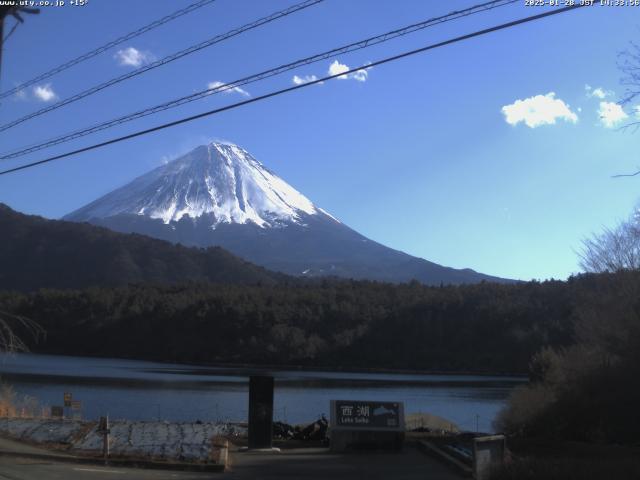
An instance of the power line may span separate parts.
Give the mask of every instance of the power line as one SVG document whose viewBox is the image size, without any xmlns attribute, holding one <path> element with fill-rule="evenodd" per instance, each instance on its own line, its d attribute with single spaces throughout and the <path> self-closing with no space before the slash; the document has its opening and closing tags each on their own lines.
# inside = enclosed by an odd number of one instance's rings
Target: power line
<svg viewBox="0 0 640 480">
<path fill-rule="evenodd" d="M 357 72 L 364 69 L 378 66 L 441 47 L 516 26 L 587 6 L 588 5 L 576 5 L 559 8 L 535 15 L 523 18 L 467 34 L 389 57 L 336 74 L 327 76 L 302 84 L 289 87 L 256 97 L 222 107 L 139 131 L 58 155 L 2 171 L 0 171 L 0 175 L 4 175 L 75 155 L 134 138 L 154 132 L 233 109 L 314 85 Z"/>
<path fill-rule="evenodd" d="M 114 85 L 149 71 L 206 48 L 246 32 L 322 2 L 325 0 L 306 0 L 302 2 L 264 17 L 257 20 L 216 36 L 198 44 L 194 45 L 158 60 L 142 66 L 137 69 L 104 82 L 58 102 L 0 126 L 0 132 L 7 130 L 15 126 L 31 119 L 72 103 Z"/>
<path fill-rule="evenodd" d="M 0 159 L 13 159 L 46 148 L 79 138 L 117 125 L 191 102 L 205 97 L 268 78 L 302 66 L 385 42 L 401 36 L 409 34 L 422 29 L 470 15 L 515 3 L 520 0 L 494 0 L 459 11 L 455 11 L 443 16 L 433 18 L 379 35 L 356 42 L 299 60 L 210 89 L 206 89 L 183 97 L 105 122 L 39 143 L 1 154 Z"/>
<path fill-rule="evenodd" d="M 91 51 L 79 56 L 13 88 L 4 92 L 0 93 L 0 100 L 14 94 L 21 90 L 41 81 L 51 77 L 80 63 L 104 52 L 109 49 L 143 34 L 164 24 L 216 1 L 217 0 L 200 0 L 182 9 L 176 11 L 149 24 L 105 44 Z"/>
<path fill-rule="evenodd" d="M 433 26 L 485 11 L 515 3 L 521 0 L 494 0 L 420 22 L 324 52 L 245 77 L 215 88 L 207 89 L 129 114 L 32 145 L 0 154 L 0 160 L 12 159 L 73 140 L 137 119 L 204 98 L 208 96 L 252 83 L 307 65 L 389 41 L 396 38 Z"/>
</svg>

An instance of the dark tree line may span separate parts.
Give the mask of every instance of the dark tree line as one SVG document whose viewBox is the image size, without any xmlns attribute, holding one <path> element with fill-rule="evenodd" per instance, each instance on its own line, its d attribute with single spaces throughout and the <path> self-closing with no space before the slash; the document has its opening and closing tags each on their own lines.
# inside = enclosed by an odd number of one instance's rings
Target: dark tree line
<svg viewBox="0 0 640 480">
<path fill-rule="evenodd" d="M 288 364 L 351 368 L 385 368 L 448 371 L 526 372 L 530 357 L 545 345 L 561 346 L 570 344 L 575 334 L 572 321 L 580 291 L 600 277 L 581 277 L 567 281 L 533 282 L 509 285 L 485 283 L 461 286 L 427 287 L 416 282 L 398 285 L 361 281 L 324 280 L 316 283 L 251 286 L 196 283 L 170 286 L 141 284 L 123 287 L 76 290 L 42 290 L 32 293 L 0 292 L 0 309 L 37 321 L 47 332 L 46 340 L 31 346 L 35 352 L 138 358 L 184 362 Z"/>
</svg>

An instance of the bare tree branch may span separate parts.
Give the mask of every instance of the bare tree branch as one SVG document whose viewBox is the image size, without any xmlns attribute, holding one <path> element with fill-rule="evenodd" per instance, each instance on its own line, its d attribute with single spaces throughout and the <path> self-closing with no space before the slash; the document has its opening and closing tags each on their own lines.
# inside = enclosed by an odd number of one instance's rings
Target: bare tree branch
<svg viewBox="0 0 640 480">
<path fill-rule="evenodd" d="M 19 316 L 4 311 L 0 311 L 0 351 L 11 352 L 24 352 L 29 351 L 27 344 L 15 333 L 18 329 L 23 331 L 27 336 L 31 337 L 36 341 L 46 336 L 45 330 L 37 323 L 25 317 Z"/>
<path fill-rule="evenodd" d="M 623 78 L 621 80 L 621 84 L 627 87 L 623 98 L 620 103 L 622 106 L 628 104 L 640 95 L 640 46 L 632 41 L 628 49 L 618 54 L 618 67 L 623 74 Z"/>
<path fill-rule="evenodd" d="M 621 223 L 615 229 L 606 228 L 601 232 L 583 240 L 583 248 L 578 252 L 581 268 L 587 272 L 618 272 L 628 270 L 640 270 L 640 226 L 634 218 Z"/>
<path fill-rule="evenodd" d="M 639 170 L 634 173 L 630 174 L 620 174 L 612 175 L 611 178 L 627 177 L 631 177 L 636 176 L 640 174 L 640 170 Z"/>
</svg>

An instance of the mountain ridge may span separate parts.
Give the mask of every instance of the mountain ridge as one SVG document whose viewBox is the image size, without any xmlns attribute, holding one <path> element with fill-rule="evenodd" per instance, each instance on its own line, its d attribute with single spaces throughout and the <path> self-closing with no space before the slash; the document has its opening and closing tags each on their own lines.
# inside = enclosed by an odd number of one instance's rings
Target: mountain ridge
<svg viewBox="0 0 640 480">
<path fill-rule="evenodd" d="M 253 157 L 245 150 L 233 144 L 215 142 L 197 148 L 165 165 L 158 167 L 65 216 L 66 220 L 91 223 L 124 233 L 138 233 L 189 246 L 220 246 L 240 257 L 269 269 L 291 275 L 311 277 L 328 275 L 349 278 L 396 282 L 417 280 L 429 285 L 471 283 L 483 281 L 508 282 L 512 281 L 466 269 L 456 269 L 440 265 L 385 246 L 358 233 L 316 205 Z"/>
</svg>

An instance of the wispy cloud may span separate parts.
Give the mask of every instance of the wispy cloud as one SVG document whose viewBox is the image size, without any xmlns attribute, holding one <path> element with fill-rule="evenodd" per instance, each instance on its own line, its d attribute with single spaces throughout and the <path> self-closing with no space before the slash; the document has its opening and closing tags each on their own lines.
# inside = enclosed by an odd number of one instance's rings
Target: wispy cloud
<svg viewBox="0 0 640 480">
<path fill-rule="evenodd" d="M 593 88 L 588 84 L 586 84 L 585 87 L 587 97 L 592 98 L 605 99 L 603 98 L 609 97 L 614 95 L 614 92 L 610 90 L 605 90 L 601 87 Z"/>
<path fill-rule="evenodd" d="M 144 52 L 137 49 L 133 47 L 129 47 L 124 49 L 119 50 L 115 53 L 114 58 L 118 61 L 119 65 L 124 66 L 139 67 L 154 60 L 154 56 L 149 52 Z"/>
<path fill-rule="evenodd" d="M 578 117 L 562 99 L 555 98 L 555 92 L 550 92 L 545 95 L 538 95 L 524 99 L 518 99 L 513 104 L 502 106 L 502 113 L 504 114 L 506 122 L 514 126 L 523 121 L 529 128 L 535 128 L 544 125 L 554 125 L 558 119 L 573 123 L 578 122 Z"/>
<path fill-rule="evenodd" d="M 329 66 L 327 73 L 330 76 L 340 75 L 336 78 L 340 80 L 347 80 L 351 79 L 360 82 L 367 82 L 369 71 L 374 67 L 366 67 L 351 73 L 346 73 L 351 69 L 348 65 L 341 63 L 337 60 L 334 60 Z M 296 85 L 300 85 L 318 80 L 318 77 L 314 74 L 301 76 L 295 75 L 292 78 L 292 83 Z M 325 82 L 317 82 L 321 84 Z M 372 62 L 368 62 L 369 65 Z"/>
<path fill-rule="evenodd" d="M 593 90 L 590 94 L 591 97 L 595 97 L 601 99 L 603 99 L 613 94 L 613 92 L 609 91 L 605 91 L 601 88 L 600 87 L 593 89 Z"/>
<path fill-rule="evenodd" d="M 212 135 L 198 134 L 187 132 L 177 143 L 173 145 L 169 151 L 164 150 L 154 158 L 151 164 L 154 166 L 164 165 L 194 150 L 196 147 L 205 146 L 215 142 L 218 143 L 222 143 L 233 144 L 233 142 Z"/>
<path fill-rule="evenodd" d="M 367 81 L 368 77 L 368 69 L 360 69 L 355 72 L 348 74 L 341 75 L 336 78 L 343 80 L 352 79 L 361 82 Z M 345 64 L 340 63 L 337 59 L 330 64 L 328 71 L 328 74 L 332 76 L 341 74 L 350 70 L 350 68 Z"/>
<path fill-rule="evenodd" d="M 230 86 L 229 88 L 222 90 L 225 93 L 237 93 L 243 96 L 247 97 L 251 96 L 249 92 L 237 86 Z M 208 89 L 217 89 L 223 87 L 227 87 L 228 84 L 218 81 L 214 81 L 207 85 Z"/>
<path fill-rule="evenodd" d="M 357 81 L 364 82 L 368 79 L 368 74 L 367 70 L 362 69 L 357 71 L 352 74 L 352 78 Z"/>
<path fill-rule="evenodd" d="M 299 85 L 313 81 L 317 80 L 319 78 L 315 75 L 306 75 L 302 77 L 298 76 L 299 75 L 294 75 L 292 79 L 292 81 L 295 85 Z"/>
<path fill-rule="evenodd" d="M 33 87 L 33 94 L 35 98 L 39 100 L 45 102 L 55 101 L 58 97 L 49 83 L 46 84 L 40 85 Z M 19 98 L 24 98 L 23 96 Z"/>
<path fill-rule="evenodd" d="M 622 122 L 628 118 L 628 114 L 623 109 L 620 105 L 614 102 L 609 102 L 603 101 L 600 102 L 598 112 L 601 124 L 607 128 L 613 128 L 617 126 Z"/>
<path fill-rule="evenodd" d="M 28 99 L 28 94 L 27 90 L 23 88 L 18 90 L 14 93 L 13 98 L 15 100 L 19 100 L 19 101 Z"/>
<path fill-rule="evenodd" d="M 206 144 L 217 143 L 230 146 L 237 146 L 237 144 L 236 143 L 224 138 L 218 137 L 212 137 L 212 139 L 206 142 Z"/>
</svg>

